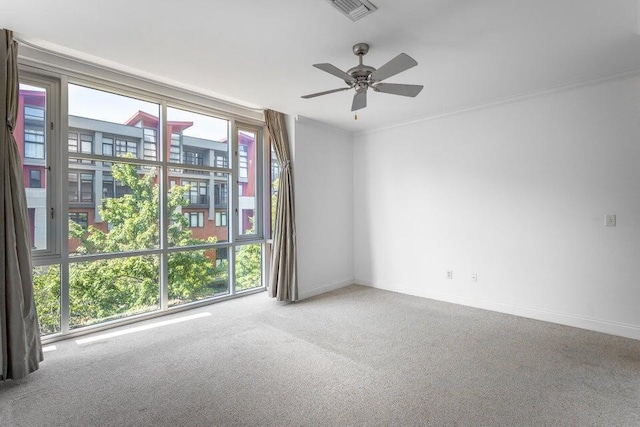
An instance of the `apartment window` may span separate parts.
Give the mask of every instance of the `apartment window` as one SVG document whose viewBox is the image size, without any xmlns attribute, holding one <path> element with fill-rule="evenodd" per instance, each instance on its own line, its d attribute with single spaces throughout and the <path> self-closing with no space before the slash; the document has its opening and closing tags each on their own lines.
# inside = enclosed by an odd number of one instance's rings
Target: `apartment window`
<svg viewBox="0 0 640 427">
<path fill-rule="evenodd" d="M 87 212 L 70 212 L 68 215 L 70 220 L 71 220 L 77 223 L 85 230 L 87 230 L 89 225 L 88 214 Z"/>
<path fill-rule="evenodd" d="M 227 212 L 225 211 L 220 211 L 215 213 L 215 221 L 216 227 L 226 227 L 227 225 Z"/>
<path fill-rule="evenodd" d="M 172 133 L 171 137 L 170 156 L 170 162 L 175 163 L 180 163 L 181 155 L 181 134 Z"/>
<path fill-rule="evenodd" d="M 94 178 L 93 173 L 87 172 L 71 172 L 68 174 L 69 184 L 69 202 L 80 203 L 93 203 L 93 188 Z"/>
<path fill-rule="evenodd" d="M 44 119 L 45 115 L 44 112 L 44 108 L 25 105 L 24 108 L 24 118 L 25 122 L 29 121 L 35 123 L 41 122 L 44 127 Z"/>
<path fill-rule="evenodd" d="M 71 153 L 76 152 L 77 154 L 78 150 L 78 134 L 76 133 L 72 133 L 70 132 L 68 136 L 68 151 Z"/>
<path fill-rule="evenodd" d="M 113 198 L 115 194 L 114 183 L 113 177 L 109 174 L 105 173 L 103 174 L 102 183 L 102 195 L 103 199 L 108 198 Z"/>
<path fill-rule="evenodd" d="M 239 177 L 244 179 L 248 178 L 248 153 L 246 145 L 239 145 L 238 150 L 239 172 Z"/>
<path fill-rule="evenodd" d="M 30 127 L 25 126 L 24 135 L 25 158 L 41 159 L 45 159 L 45 140 L 44 127 L 40 128 Z"/>
<path fill-rule="evenodd" d="M 73 202 L 75 203 L 79 202 L 79 188 L 78 173 L 68 173 L 68 186 L 69 198 L 69 202 Z"/>
<path fill-rule="evenodd" d="M 215 166 L 219 168 L 228 168 L 228 162 L 227 153 L 223 151 L 217 150 L 214 151 L 215 155 Z"/>
<path fill-rule="evenodd" d="M 220 168 L 227 168 L 229 167 L 227 153 L 224 151 L 216 150 L 214 151 L 215 161 L 215 167 Z M 225 174 L 226 173 L 216 172 L 215 175 L 218 176 L 224 176 Z"/>
<path fill-rule="evenodd" d="M 25 158 L 44 159 L 45 157 L 45 144 L 44 129 L 45 109 L 39 106 L 29 105 L 25 105 L 23 109 L 24 119 L 24 136 Z M 42 96 L 42 101 L 44 100 L 44 96 Z"/>
<path fill-rule="evenodd" d="M 204 162 L 204 157 L 203 153 L 200 152 L 188 151 L 185 150 L 184 154 L 185 158 L 184 164 L 203 166 Z"/>
<path fill-rule="evenodd" d="M 33 169 L 29 171 L 29 187 L 32 188 L 42 188 L 41 171 L 42 170 Z"/>
<path fill-rule="evenodd" d="M 132 194 L 132 189 L 128 186 L 117 180 L 114 181 L 113 176 L 109 173 L 104 172 L 102 179 L 102 190 L 103 198 L 117 198 L 122 197 L 127 194 Z"/>
<path fill-rule="evenodd" d="M 74 153 L 93 154 L 93 136 L 86 134 L 80 134 L 73 132 L 69 132 L 68 139 L 68 149 L 70 156 Z M 78 163 L 90 164 L 94 163 L 90 160 L 82 159 L 77 159 Z"/>
<path fill-rule="evenodd" d="M 182 185 L 189 185 L 188 191 L 186 195 L 187 199 L 191 205 L 197 204 L 202 205 L 208 205 L 209 201 L 208 196 L 208 181 L 184 180 Z"/>
<path fill-rule="evenodd" d="M 204 213 L 202 212 L 186 212 L 185 211 L 184 216 L 187 220 L 190 228 L 199 228 L 204 227 Z"/>
<path fill-rule="evenodd" d="M 228 261 L 228 248 L 220 248 L 216 250 L 216 267 L 220 267 L 224 262 Z"/>
<path fill-rule="evenodd" d="M 114 142 L 113 138 L 111 138 L 103 137 L 102 142 L 102 155 L 111 157 L 114 156 L 114 146 L 113 142 Z M 103 166 L 109 166 L 112 164 L 109 162 L 103 162 Z"/>
<path fill-rule="evenodd" d="M 81 140 L 81 152 L 85 154 L 92 154 L 93 152 L 93 137 L 94 136 L 90 135 L 81 134 L 80 138 Z"/>
<path fill-rule="evenodd" d="M 138 158 L 138 152 L 137 143 L 133 141 L 120 139 L 116 139 L 115 144 L 116 156 L 120 157 L 122 156 L 129 155 L 134 158 Z"/>
<path fill-rule="evenodd" d="M 147 160 L 157 160 L 157 133 L 155 129 L 149 128 L 143 128 L 144 153 L 144 158 Z"/>
<path fill-rule="evenodd" d="M 216 206 L 224 207 L 228 205 L 228 184 L 225 182 L 216 182 L 214 188 L 214 202 Z"/>
</svg>

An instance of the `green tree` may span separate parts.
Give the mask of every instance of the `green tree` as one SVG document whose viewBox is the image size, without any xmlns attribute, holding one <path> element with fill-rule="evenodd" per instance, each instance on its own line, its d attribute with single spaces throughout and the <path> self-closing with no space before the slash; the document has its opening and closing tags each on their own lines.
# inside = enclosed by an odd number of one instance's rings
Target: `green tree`
<svg viewBox="0 0 640 427">
<path fill-rule="evenodd" d="M 143 312 L 157 308 L 159 301 L 159 255 L 141 255 L 74 263 L 70 263 L 69 280 L 71 326 L 87 325 L 97 321 Z M 79 243 L 76 252 L 83 255 L 143 250 L 159 247 L 159 188 L 154 168 L 141 176 L 134 165 L 116 164 L 112 166 L 113 178 L 130 188 L 130 193 L 120 197 L 103 199 L 103 205 L 98 208 L 101 218 L 110 225 L 108 232 L 91 225 L 85 230 L 75 221 L 69 220 L 69 236 Z M 185 300 L 190 301 L 212 295 L 220 288 L 220 283 L 226 276 L 226 268 L 223 263 L 218 269 L 202 249 L 171 253 L 168 259 L 169 298 L 174 301 Z M 56 265 L 47 271 L 35 270 L 34 284 L 42 333 L 52 332 L 59 323 L 59 269 Z M 170 246 L 185 246 L 216 242 L 215 236 L 204 240 L 194 239 L 180 208 L 189 205 L 184 193 L 189 191 L 189 185 L 173 187 L 167 198 L 170 223 L 167 234 Z"/>
<path fill-rule="evenodd" d="M 248 244 L 246 245 L 240 246 L 236 253 L 235 266 L 236 264 L 236 290 L 244 290 L 260 286 L 262 273 L 261 272 L 261 244 Z"/>
</svg>

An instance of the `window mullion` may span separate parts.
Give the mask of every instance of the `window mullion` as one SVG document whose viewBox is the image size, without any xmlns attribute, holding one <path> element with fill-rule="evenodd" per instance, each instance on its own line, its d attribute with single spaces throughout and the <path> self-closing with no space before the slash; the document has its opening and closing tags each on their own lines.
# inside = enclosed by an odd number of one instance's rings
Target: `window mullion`
<svg viewBox="0 0 640 427">
<path fill-rule="evenodd" d="M 160 249 L 162 250 L 160 258 L 160 308 L 163 312 L 168 309 L 169 277 L 169 272 L 168 263 L 170 255 L 167 250 L 169 245 L 167 231 L 170 222 L 167 199 L 169 187 L 167 152 L 171 143 L 171 135 L 167 130 L 167 103 L 163 100 L 160 104 L 161 108 L 160 115 L 160 124 L 156 140 L 160 142 L 160 150 L 158 159 L 161 163 L 161 167 L 159 181 L 160 227 Z"/>
</svg>

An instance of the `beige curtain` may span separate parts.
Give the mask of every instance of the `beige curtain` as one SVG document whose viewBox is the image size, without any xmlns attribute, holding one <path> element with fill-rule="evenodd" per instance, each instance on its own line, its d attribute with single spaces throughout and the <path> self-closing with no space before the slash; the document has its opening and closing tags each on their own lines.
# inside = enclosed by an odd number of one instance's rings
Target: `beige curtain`
<svg viewBox="0 0 640 427">
<path fill-rule="evenodd" d="M 296 240 L 295 211 L 291 162 L 288 138 L 283 114 L 272 110 L 264 110 L 266 126 L 281 170 L 279 181 L 277 199 L 277 205 L 270 267 L 269 288 L 269 295 L 280 301 L 296 301 L 298 297 Z"/>
<path fill-rule="evenodd" d="M 18 91 L 19 85 L 17 67 L 17 44 L 13 39 L 12 31 L 0 30 L 0 121 L 0 225 L 0 315 L 0 338 L 1 344 L 0 363 L 1 367 L 0 380 L 21 378 L 38 369 L 39 362 L 43 360 L 38 323 L 34 301 L 32 278 L 31 256 L 26 199 L 20 153 L 12 133 L 15 125 L 18 111 Z"/>
</svg>

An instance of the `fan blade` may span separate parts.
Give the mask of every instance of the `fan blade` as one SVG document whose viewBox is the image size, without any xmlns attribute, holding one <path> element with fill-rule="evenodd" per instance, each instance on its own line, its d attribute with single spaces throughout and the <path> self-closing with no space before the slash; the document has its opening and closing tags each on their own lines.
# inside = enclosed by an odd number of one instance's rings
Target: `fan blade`
<svg viewBox="0 0 640 427">
<path fill-rule="evenodd" d="M 407 70 L 419 64 L 412 58 L 405 53 L 401 53 L 387 63 L 382 66 L 371 74 L 371 80 L 376 81 L 381 81 Z"/>
<path fill-rule="evenodd" d="M 418 95 L 424 87 L 421 85 L 398 84 L 386 83 L 379 83 L 373 87 L 376 92 L 379 92 L 397 95 L 410 97 L 414 97 Z"/>
<path fill-rule="evenodd" d="M 321 70 L 340 78 L 346 81 L 351 83 L 355 81 L 355 78 L 354 78 L 345 72 L 339 69 L 331 64 L 327 63 L 323 63 L 319 64 L 314 64 L 313 66 Z"/>
<path fill-rule="evenodd" d="M 351 111 L 355 111 L 366 107 L 367 103 L 367 94 L 366 90 L 361 92 L 357 92 L 354 96 Z"/>
<path fill-rule="evenodd" d="M 330 90 L 322 92 L 301 96 L 301 98 L 307 99 L 315 97 L 333 93 L 344 91 L 351 89 L 351 87 L 345 87 L 343 88 Z"/>
</svg>

